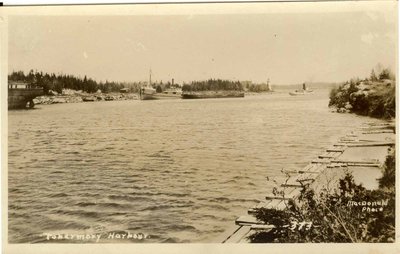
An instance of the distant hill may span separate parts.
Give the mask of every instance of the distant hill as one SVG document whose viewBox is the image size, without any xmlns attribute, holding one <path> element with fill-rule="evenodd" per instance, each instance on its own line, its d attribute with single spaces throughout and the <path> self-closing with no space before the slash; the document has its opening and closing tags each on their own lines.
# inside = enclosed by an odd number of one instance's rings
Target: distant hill
<svg viewBox="0 0 400 254">
<path fill-rule="evenodd" d="M 331 89 L 339 86 L 341 84 L 337 83 L 319 82 L 315 82 L 311 83 L 305 82 L 307 87 L 313 89 Z M 273 91 L 274 90 L 292 90 L 301 89 L 303 83 L 298 83 L 300 84 L 290 84 L 276 85 L 272 84 Z"/>
</svg>

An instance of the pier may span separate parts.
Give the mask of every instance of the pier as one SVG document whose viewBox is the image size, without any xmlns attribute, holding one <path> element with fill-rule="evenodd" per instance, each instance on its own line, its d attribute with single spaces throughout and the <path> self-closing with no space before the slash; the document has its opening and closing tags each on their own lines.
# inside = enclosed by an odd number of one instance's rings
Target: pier
<svg viewBox="0 0 400 254">
<path fill-rule="evenodd" d="M 29 108 L 33 108 L 34 104 L 33 99 L 36 97 L 44 94 L 43 88 L 34 86 L 21 82 L 11 82 L 8 86 L 8 109 L 17 109 L 26 108 L 28 103 L 29 103 Z"/>
<path fill-rule="evenodd" d="M 269 231 L 275 226 L 265 224 L 261 221 L 257 220 L 254 215 L 258 209 L 263 208 L 282 210 L 286 208 L 289 200 L 296 200 L 300 195 L 301 190 L 306 184 L 310 187 L 317 193 L 324 189 L 336 187 L 339 180 L 344 176 L 346 171 L 351 172 L 358 183 L 362 183 L 365 188 L 370 189 L 375 189 L 379 187 L 376 179 L 380 177 L 382 173 L 381 169 L 386 159 L 389 148 L 395 146 L 395 122 L 389 122 L 385 123 L 369 123 L 341 138 L 323 153 L 301 170 L 282 171 L 288 176 L 285 182 L 280 183 L 280 189 L 275 189 L 273 193 L 265 195 L 265 200 L 247 210 L 247 214 L 238 217 L 235 221 L 234 225 L 225 232 L 218 240 L 223 243 L 249 243 L 248 237 L 257 230 Z"/>
</svg>

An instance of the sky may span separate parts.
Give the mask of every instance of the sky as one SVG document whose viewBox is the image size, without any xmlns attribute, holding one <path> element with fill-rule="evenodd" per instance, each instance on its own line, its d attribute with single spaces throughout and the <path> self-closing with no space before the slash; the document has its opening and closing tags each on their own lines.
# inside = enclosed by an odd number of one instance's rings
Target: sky
<svg viewBox="0 0 400 254">
<path fill-rule="evenodd" d="M 305 11 L 288 13 L 282 12 L 226 14 L 116 15 L 13 16 L 9 17 L 8 72 L 22 70 L 27 72 L 31 69 L 39 71 L 70 74 L 82 77 L 86 75 L 98 81 L 147 81 L 150 68 L 153 74 L 152 79 L 165 82 L 174 78 L 177 83 L 214 78 L 237 80 L 250 80 L 258 83 L 270 80 L 272 84 L 296 84 L 304 82 L 340 82 L 357 76 L 366 77 L 377 64 L 396 70 L 397 21 L 395 9 L 381 9 L 377 11 L 368 11 L 318 12 L 314 8 L 312 12 Z"/>
</svg>

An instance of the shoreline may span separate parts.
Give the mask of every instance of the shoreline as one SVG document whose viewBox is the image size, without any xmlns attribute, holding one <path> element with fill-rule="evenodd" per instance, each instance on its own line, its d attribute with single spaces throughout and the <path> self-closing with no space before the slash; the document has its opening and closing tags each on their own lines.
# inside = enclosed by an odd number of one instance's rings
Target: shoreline
<svg viewBox="0 0 400 254">
<path fill-rule="evenodd" d="M 78 103 L 100 101 L 112 101 L 135 100 L 139 100 L 139 97 L 137 93 L 93 93 L 95 94 L 85 93 L 76 92 L 71 94 L 64 94 L 44 95 L 38 96 L 33 99 L 35 105 L 48 105 L 53 104 L 74 103 Z M 243 92 L 239 95 L 233 94 L 232 96 L 230 92 L 226 93 L 223 92 L 218 94 L 219 96 L 210 95 L 206 93 L 196 92 L 197 98 L 195 99 L 212 98 L 226 98 L 237 97 L 242 98 L 246 96 L 254 96 L 268 94 L 273 94 L 275 91 L 270 91 L 266 92 Z M 180 96 L 176 96 L 166 95 L 162 93 L 155 94 L 156 99 L 184 99 Z"/>
<path fill-rule="evenodd" d="M 39 96 L 33 99 L 36 106 L 42 104 L 47 105 L 51 104 L 72 103 L 90 102 L 99 101 L 111 101 L 134 100 L 138 99 L 137 93 L 97 93 L 93 94 L 76 92 L 69 94 L 63 94 L 45 95 Z"/>
</svg>

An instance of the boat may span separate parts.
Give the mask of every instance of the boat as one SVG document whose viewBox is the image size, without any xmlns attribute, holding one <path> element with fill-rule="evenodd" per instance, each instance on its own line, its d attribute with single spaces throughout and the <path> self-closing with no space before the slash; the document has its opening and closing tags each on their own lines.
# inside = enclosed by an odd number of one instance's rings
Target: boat
<svg viewBox="0 0 400 254">
<path fill-rule="evenodd" d="M 181 99 L 182 91 L 181 89 L 167 89 L 161 93 L 157 93 L 153 96 L 157 99 Z"/>
<path fill-rule="evenodd" d="M 245 96 L 244 92 L 238 91 L 204 91 L 200 92 L 186 92 L 182 93 L 182 99 L 200 99 L 219 98 L 241 98 Z"/>
<path fill-rule="evenodd" d="M 16 109 L 33 108 L 35 104 L 34 103 L 33 99 L 38 96 L 44 95 L 44 91 L 42 87 L 40 87 L 32 85 L 22 82 L 10 82 L 8 86 L 8 109 Z"/>
<path fill-rule="evenodd" d="M 90 102 L 97 101 L 97 98 L 94 96 L 86 96 L 81 99 L 86 102 Z"/>
<path fill-rule="evenodd" d="M 105 98 L 105 101 L 112 101 L 116 99 L 112 96 L 110 94 L 109 96 L 108 94 Z"/>
<path fill-rule="evenodd" d="M 146 86 L 141 87 L 139 90 L 139 96 L 140 100 L 147 100 L 158 99 L 155 97 L 156 91 L 157 90 L 153 88 L 151 84 L 151 75 L 152 73 L 150 69 L 149 82 Z"/>
<path fill-rule="evenodd" d="M 292 92 L 289 92 L 289 94 L 293 96 L 304 95 L 312 94 L 314 91 L 308 88 L 307 88 L 305 83 L 303 83 L 303 89 L 299 90 L 296 90 Z"/>
</svg>

